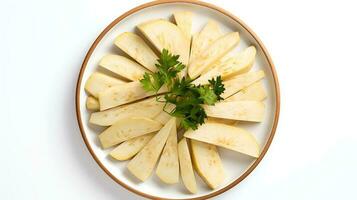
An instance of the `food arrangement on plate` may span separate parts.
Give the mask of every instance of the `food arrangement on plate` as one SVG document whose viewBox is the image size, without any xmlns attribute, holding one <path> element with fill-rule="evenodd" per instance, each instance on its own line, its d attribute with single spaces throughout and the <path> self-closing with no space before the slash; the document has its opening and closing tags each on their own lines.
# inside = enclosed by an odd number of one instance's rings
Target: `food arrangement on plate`
<svg viewBox="0 0 357 200">
<path fill-rule="evenodd" d="M 227 149 L 256 158 L 260 156 L 260 146 L 252 133 L 239 126 L 240 122 L 256 123 L 264 121 L 265 106 L 263 102 L 267 94 L 261 81 L 265 75 L 264 70 L 252 71 L 257 49 L 253 45 L 236 53 L 232 53 L 239 43 L 240 37 L 238 32 L 225 33 L 221 31 L 218 22 L 208 21 L 201 31 L 192 35 L 191 30 L 194 13 L 181 11 L 173 14 L 174 22 L 163 19 L 146 21 L 137 25 L 139 32 L 122 32 L 112 43 L 127 55 L 107 54 L 99 61 L 99 68 L 109 73 L 95 72 L 86 80 L 85 89 L 88 95 L 86 103 L 87 108 L 91 113 L 89 123 L 107 128 L 97 136 L 103 149 L 111 149 L 109 156 L 119 162 L 127 161 L 127 168 L 137 180 L 144 181 L 154 174 L 165 184 L 178 184 L 180 180 L 190 193 L 197 193 L 197 183 L 193 172 L 196 171 L 209 188 L 215 189 L 225 182 L 225 170 L 219 154 L 219 148 Z"/>
</svg>

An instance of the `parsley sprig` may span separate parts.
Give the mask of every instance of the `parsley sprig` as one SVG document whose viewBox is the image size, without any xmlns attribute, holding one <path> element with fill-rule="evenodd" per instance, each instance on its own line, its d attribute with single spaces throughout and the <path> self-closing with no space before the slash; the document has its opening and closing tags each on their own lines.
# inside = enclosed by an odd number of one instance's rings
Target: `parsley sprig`
<svg viewBox="0 0 357 200">
<path fill-rule="evenodd" d="M 146 72 L 140 81 L 144 89 L 148 91 L 157 93 L 164 84 L 168 88 L 168 92 L 164 96 L 165 105 L 163 110 L 173 116 L 181 119 L 181 125 L 186 129 L 197 129 L 199 125 L 203 124 L 207 116 L 205 111 L 202 105 L 206 104 L 209 105 L 213 105 L 217 102 L 224 99 L 220 96 L 225 89 L 220 76 L 210 79 L 208 85 L 194 85 L 191 79 L 186 77 L 179 78 L 178 73 L 183 70 L 186 66 L 178 61 L 179 55 L 173 55 L 164 48 L 156 65 L 158 71 L 153 73 Z M 175 109 L 168 111 L 165 109 L 167 104 L 175 104 Z M 157 98 L 158 101 L 163 101 L 159 98 Z"/>
</svg>

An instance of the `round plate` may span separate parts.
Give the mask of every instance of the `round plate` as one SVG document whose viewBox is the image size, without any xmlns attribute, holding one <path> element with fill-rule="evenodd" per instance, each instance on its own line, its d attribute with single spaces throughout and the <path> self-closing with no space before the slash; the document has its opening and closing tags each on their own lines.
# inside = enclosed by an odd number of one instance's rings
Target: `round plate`
<svg viewBox="0 0 357 200">
<path fill-rule="evenodd" d="M 277 78 L 273 64 L 266 49 L 256 35 L 241 20 L 224 10 L 213 5 L 198 1 L 180 0 L 175 1 L 156 1 L 139 6 L 125 13 L 113 21 L 97 38 L 87 53 L 79 74 L 76 93 L 76 109 L 79 127 L 83 138 L 92 156 L 104 171 L 115 181 L 127 189 L 135 193 L 148 198 L 163 199 L 205 199 L 215 196 L 224 192 L 236 185 L 251 173 L 262 159 L 267 151 L 274 135 L 278 120 L 279 110 L 279 88 Z M 241 50 L 249 45 L 254 45 L 257 49 L 257 56 L 252 71 L 261 69 L 265 71 L 266 75 L 263 82 L 269 97 L 264 101 L 266 105 L 266 115 L 263 123 L 239 123 L 239 126 L 247 129 L 254 134 L 260 144 L 262 151 L 260 157 L 256 159 L 234 152 L 220 148 L 219 149 L 226 175 L 225 181 L 221 186 L 214 190 L 209 190 L 200 177 L 196 175 L 196 179 L 198 186 L 198 194 L 189 194 L 184 187 L 182 183 L 171 185 L 165 185 L 153 174 L 149 180 L 145 182 L 139 182 L 130 174 L 126 168 L 127 162 L 115 162 L 107 157 L 109 150 L 103 150 L 98 142 L 97 136 L 100 130 L 97 127 L 90 125 L 88 121 L 90 114 L 86 109 L 85 104 L 87 95 L 84 89 L 84 83 L 91 74 L 98 69 L 98 61 L 105 55 L 109 53 L 122 53 L 114 46 L 113 42 L 116 36 L 125 31 L 135 31 L 135 26 L 147 20 L 161 18 L 170 19 L 172 12 L 183 10 L 194 12 L 193 25 L 193 32 L 198 32 L 208 20 L 212 19 L 218 22 L 223 32 L 239 31 L 241 38 L 239 46 L 234 51 Z"/>
</svg>

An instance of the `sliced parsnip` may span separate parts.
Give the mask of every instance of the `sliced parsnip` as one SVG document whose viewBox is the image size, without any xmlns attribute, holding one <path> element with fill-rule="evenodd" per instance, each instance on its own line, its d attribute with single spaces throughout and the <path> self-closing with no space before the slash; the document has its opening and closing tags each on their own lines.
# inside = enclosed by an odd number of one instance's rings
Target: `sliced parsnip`
<svg viewBox="0 0 357 200">
<path fill-rule="evenodd" d="M 99 63 L 100 66 L 112 72 L 130 80 L 134 81 L 142 79 L 143 76 L 145 72 L 149 72 L 148 71 L 140 65 L 133 61 L 123 56 L 109 54 L 109 55 L 104 56 Z"/>
<path fill-rule="evenodd" d="M 156 94 L 154 93 L 145 91 L 140 82 L 138 81 L 134 81 L 136 82 L 132 82 L 118 85 L 110 88 L 104 91 L 99 93 L 100 110 L 102 111 L 103 110 L 128 103 L 154 95 Z M 162 93 L 168 90 L 166 87 L 162 87 L 158 93 Z"/>
<path fill-rule="evenodd" d="M 117 160 L 123 161 L 124 160 L 128 160 L 130 159 L 138 153 L 152 138 L 155 134 L 156 133 L 149 133 L 126 141 L 117 146 L 116 148 L 109 153 L 109 155 L 113 158 Z"/>
<path fill-rule="evenodd" d="M 142 181 L 145 181 L 151 174 L 157 162 L 167 140 L 170 133 L 171 133 L 172 129 L 175 129 L 175 120 L 174 118 L 167 123 L 165 125 L 145 146 L 128 164 L 127 166 L 130 172 L 136 177 Z"/>
<path fill-rule="evenodd" d="M 237 120 L 228 119 L 220 118 L 208 117 L 207 120 L 207 122 L 210 122 L 221 123 L 229 125 L 233 125 L 237 124 Z"/>
<path fill-rule="evenodd" d="M 130 104 L 120 106 L 103 111 L 99 112 L 96 112 L 91 114 L 89 122 L 96 125 L 104 126 L 108 126 L 113 124 L 119 120 L 126 118 L 136 117 L 140 117 L 153 118 L 159 114 L 162 111 L 163 107 L 163 103 L 159 102 L 157 102 L 155 98 L 151 98 L 144 100 L 140 101 Z"/>
<path fill-rule="evenodd" d="M 185 186 L 188 190 L 188 191 L 192 193 L 196 193 L 197 191 L 197 186 L 193 169 L 192 164 L 190 153 L 186 138 L 183 138 L 178 144 L 178 153 L 180 169 L 182 180 Z"/>
<path fill-rule="evenodd" d="M 85 84 L 85 89 L 87 92 L 95 97 L 98 97 L 99 93 L 103 91 L 116 85 L 119 85 L 125 83 L 125 82 L 121 80 L 98 72 L 94 72 L 88 79 Z"/>
<path fill-rule="evenodd" d="M 245 130 L 241 128 L 236 127 L 217 123 L 208 122 L 198 127 L 199 128 L 195 130 L 188 130 L 184 135 L 184 137 L 215 145 L 236 151 L 253 157 L 258 157 L 260 152 L 260 148 L 257 141 L 252 134 Z"/>
<path fill-rule="evenodd" d="M 165 124 L 171 119 L 171 115 L 170 115 L 166 112 L 170 112 L 176 107 L 172 104 L 167 104 L 165 108 L 164 107 L 165 111 L 162 108 L 162 111 L 157 115 L 153 118 L 156 121 L 160 122 L 161 124 Z"/>
<path fill-rule="evenodd" d="M 232 101 L 230 102 L 219 102 L 212 106 L 205 105 L 203 106 L 206 112 L 207 116 L 218 118 L 230 119 L 244 121 L 256 122 L 260 122 L 262 121 L 264 116 L 265 106 L 262 102 L 258 101 Z"/>
<path fill-rule="evenodd" d="M 195 58 L 207 49 L 212 43 L 223 35 L 217 23 L 213 21 L 209 21 L 199 33 L 195 35 L 192 39 L 192 44 L 191 48 L 190 61 L 189 63 L 191 64 Z"/>
<path fill-rule="evenodd" d="M 241 90 L 237 93 L 233 95 L 226 99 L 224 100 L 227 101 L 260 101 L 264 100 L 267 96 L 267 94 L 261 81 L 259 81 Z"/>
<path fill-rule="evenodd" d="M 105 130 L 99 135 L 99 139 L 101 143 L 103 148 L 107 148 L 115 145 L 127 140 L 143 135 L 157 131 L 162 127 L 162 124 L 153 120 L 146 118 L 140 117 L 142 118 L 130 118 L 122 119 L 118 121 L 110 127 Z"/>
<path fill-rule="evenodd" d="M 191 40 L 191 33 L 192 21 L 193 13 L 188 11 L 178 11 L 180 12 L 175 12 L 173 15 L 176 23 L 177 25 L 182 31 L 189 40 Z"/>
<path fill-rule="evenodd" d="M 98 111 L 99 109 L 99 103 L 97 99 L 91 96 L 88 96 L 86 102 L 86 106 L 88 110 L 93 111 Z"/>
<path fill-rule="evenodd" d="M 148 46 L 142 38 L 135 34 L 130 32 L 125 32 L 121 34 L 115 39 L 115 45 L 118 47 L 135 60 L 143 66 L 149 70 L 154 72 L 157 71 L 155 64 L 158 58 L 151 48 Z"/>
<path fill-rule="evenodd" d="M 223 82 L 225 89 L 224 93 L 222 95 L 223 98 L 227 98 L 231 96 L 241 90 L 264 78 L 265 74 L 264 71 L 260 70 L 258 71 L 245 73 L 245 74 L 238 75 L 229 80 Z"/>
<path fill-rule="evenodd" d="M 160 160 L 157 167 L 156 172 L 157 176 L 164 182 L 169 184 L 173 184 L 178 182 L 179 180 L 179 165 L 178 161 L 177 142 L 177 136 L 175 119 L 172 119 L 174 124 L 175 123 L 174 127 L 172 127 L 164 148 L 163 152 L 162 152 Z"/>
<path fill-rule="evenodd" d="M 220 59 L 236 46 L 238 45 L 240 39 L 239 34 L 238 32 L 233 32 L 225 35 L 221 37 L 214 42 L 204 51 L 196 57 L 194 59 L 190 64 L 188 69 L 188 73 L 191 78 L 195 78 L 205 71 L 210 70 L 213 64 Z"/>
<path fill-rule="evenodd" d="M 195 84 L 205 84 L 209 82 L 207 81 L 218 76 L 221 76 L 223 80 L 226 80 L 236 75 L 248 72 L 251 68 L 253 66 L 256 53 L 256 50 L 254 46 L 250 46 L 243 51 L 238 53 L 237 55 L 233 57 L 229 57 L 217 62 L 213 65 L 212 69 L 205 73 L 193 82 Z"/>
<path fill-rule="evenodd" d="M 179 55 L 179 61 L 180 61 L 187 66 L 189 57 L 190 47 L 190 41 L 180 29 L 174 24 L 162 19 L 152 20 L 141 24 L 137 26 L 138 28 L 145 36 L 156 48 L 160 53 L 164 48 L 174 55 Z M 180 72 L 180 76 L 186 75 L 187 71 L 187 67 Z"/>
<path fill-rule="evenodd" d="M 192 154 L 192 159 L 196 170 L 200 176 L 210 188 L 214 189 L 216 188 L 224 181 L 225 175 L 224 169 L 217 149 L 214 145 L 205 143 L 199 141 L 193 140 L 191 140 Z"/>
</svg>

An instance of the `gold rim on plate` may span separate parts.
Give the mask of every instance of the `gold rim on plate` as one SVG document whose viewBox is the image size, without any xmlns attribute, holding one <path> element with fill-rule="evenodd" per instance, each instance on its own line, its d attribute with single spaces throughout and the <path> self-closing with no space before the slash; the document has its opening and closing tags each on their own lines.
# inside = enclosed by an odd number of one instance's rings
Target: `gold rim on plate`
<svg viewBox="0 0 357 200">
<path fill-rule="evenodd" d="M 253 171 L 263 158 L 269 148 L 274 136 L 277 127 L 280 109 L 280 93 L 278 80 L 274 65 L 270 56 L 263 44 L 256 34 L 244 23 L 237 17 L 225 10 L 214 5 L 205 2 L 193 0 L 159 0 L 140 5 L 126 12 L 117 18 L 104 29 L 91 46 L 85 57 L 80 70 L 76 87 L 76 94 L 75 99 L 77 120 L 82 137 L 91 155 L 104 172 L 116 182 L 128 190 L 138 195 L 151 199 L 158 199 L 163 200 L 164 198 L 157 197 L 137 190 L 127 185 L 115 177 L 104 165 L 97 157 L 92 149 L 84 132 L 83 124 L 80 112 L 80 91 L 83 74 L 86 68 L 89 59 L 97 45 L 107 33 L 118 23 L 128 16 L 134 13 L 146 8 L 158 5 L 172 3 L 185 3 L 197 5 L 209 8 L 219 12 L 224 15 L 230 18 L 242 26 L 254 39 L 260 47 L 264 55 L 267 60 L 274 79 L 274 87 L 276 95 L 276 107 L 273 125 L 268 139 L 260 155 L 248 169 L 237 179 L 225 187 L 212 193 L 202 196 L 188 199 L 199 200 L 208 199 L 223 193 L 235 186 L 243 180 Z M 179 200 L 177 199 L 170 199 L 173 200 Z"/>
</svg>

